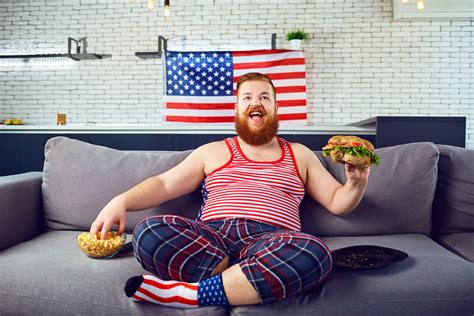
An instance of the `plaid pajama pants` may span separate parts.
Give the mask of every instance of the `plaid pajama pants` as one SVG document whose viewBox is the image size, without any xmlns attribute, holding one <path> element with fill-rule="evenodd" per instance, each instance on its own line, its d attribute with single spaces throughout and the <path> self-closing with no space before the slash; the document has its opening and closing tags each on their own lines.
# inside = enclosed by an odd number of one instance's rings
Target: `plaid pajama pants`
<svg viewBox="0 0 474 316">
<path fill-rule="evenodd" d="M 332 261 L 329 249 L 322 241 L 312 235 L 297 231 L 291 231 L 263 223 L 243 218 L 234 218 L 204 222 L 194 221 L 184 217 L 167 215 L 147 218 L 138 224 L 133 233 L 133 242 L 134 254 L 145 270 L 165 280 L 178 280 L 188 282 L 196 282 L 210 277 L 212 272 L 225 257 L 229 256 L 229 265 L 238 264 L 259 295 L 261 304 L 267 304 L 307 290 L 321 284 L 331 271 Z"/>
</svg>

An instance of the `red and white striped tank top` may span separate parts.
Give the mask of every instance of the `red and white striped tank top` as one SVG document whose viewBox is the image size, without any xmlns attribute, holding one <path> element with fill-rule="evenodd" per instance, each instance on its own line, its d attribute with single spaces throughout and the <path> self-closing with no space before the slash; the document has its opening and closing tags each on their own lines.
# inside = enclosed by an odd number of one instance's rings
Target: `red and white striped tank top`
<svg viewBox="0 0 474 316">
<path fill-rule="evenodd" d="M 299 207 L 305 192 L 304 184 L 299 176 L 295 158 L 290 144 L 281 138 L 277 138 L 282 150 L 282 156 L 277 161 L 267 162 L 253 161 L 247 158 L 240 148 L 237 137 L 224 139 L 231 153 L 231 158 L 226 164 L 209 174 L 204 181 L 202 190 L 203 196 L 203 203 L 197 219 L 205 221 L 227 218 L 246 218 L 270 224 L 291 230 L 301 231 L 301 226 L 299 215 Z"/>
</svg>

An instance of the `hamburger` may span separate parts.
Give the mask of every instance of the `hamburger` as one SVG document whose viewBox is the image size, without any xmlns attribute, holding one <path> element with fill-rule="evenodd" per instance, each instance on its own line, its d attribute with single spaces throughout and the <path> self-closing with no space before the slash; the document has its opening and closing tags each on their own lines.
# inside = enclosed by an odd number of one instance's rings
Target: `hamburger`
<svg viewBox="0 0 474 316">
<path fill-rule="evenodd" d="M 334 163 L 348 163 L 360 168 L 364 168 L 373 164 L 378 166 L 379 162 L 379 157 L 373 153 L 374 147 L 372 143 L 366 140 L 356 136 L 351 136 L 337 135 L 330 138 L 327 145 L 322 148 L 322 152 L 323 156 L 329 156 Z"/>
</svg>

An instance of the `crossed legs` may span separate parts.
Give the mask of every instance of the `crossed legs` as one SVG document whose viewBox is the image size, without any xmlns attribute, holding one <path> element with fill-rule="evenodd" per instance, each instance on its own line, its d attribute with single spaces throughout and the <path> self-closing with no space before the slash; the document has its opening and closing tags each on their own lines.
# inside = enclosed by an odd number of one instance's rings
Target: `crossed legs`
<svg viewBox="0 0 474 316">
<path fill-rule="evenodd" d="M 300 232 L 277 230 L 259 234 L 258 238 L 250 238 L 248 243 L 239 248 L 238 263 L 229 266 L 230 259 L 223 235 L 201 223 L 177 216 L 158 216 L 146 220 L 137 226 L 133 236 L 135 255 L 144 268 L 164 282 L 176 282 L 194 284 L 197 290 L 204 287 L 207 281 L 217 277 L 222 285 L 222 291 L 229 305 L 266 304 L 302 292 L 322 282 L 331 270 L 330 252 L 321 241 L 313 236 Z M 172 289 L 183 287 L 174 284 Z"/>
</svg>

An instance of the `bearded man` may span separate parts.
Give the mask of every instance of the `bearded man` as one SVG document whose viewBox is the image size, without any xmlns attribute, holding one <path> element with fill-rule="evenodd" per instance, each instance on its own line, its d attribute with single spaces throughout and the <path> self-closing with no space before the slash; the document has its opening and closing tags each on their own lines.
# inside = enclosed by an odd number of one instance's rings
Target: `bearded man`
<svg viewBox="0 0 474 316">
<path fill-rule="evenodd" d="M 167 306 L 186 308 L 214 305 L 224 306 L 254 304 L 266 304 L 301 293 L 321 284 L 329 275 L 332 265 L 330 251 L 320 239 L 301 231 L 299 206 L 305 192 L 334 215 L 345 215 L 357 206 L 363 195 L 368 181 L 369 167 L 361 169 L 345 164 L 346 184 L 340 183 L 330 175 L 313 152 L 301 144 L 290 143 L 277 136 L 278 122 L 275 87 L 269 77 L 258 73 L 250 73 L 240 77 L 237 83 L 237 96 L 235 125 L 237 136 L 204 145 L 196 149 L 180 164 L 164 173 L 150 178 L 111 200 L 98 215 L 89 232 L 94 234 L 100 232 L 103 238 L 113 224 L 118 224 L 120 234 L 125 229 L 125 212 L 147 209 L 195 190 L 202 185 L 203 201 L 196 220 L 170 215 L 149 217 L 138 224 L 133 233 L 134 255 L 149 274 L 131 277 L 125 285 L 125 294 L 136 301 L 146 301 Z"/>
</svg>

